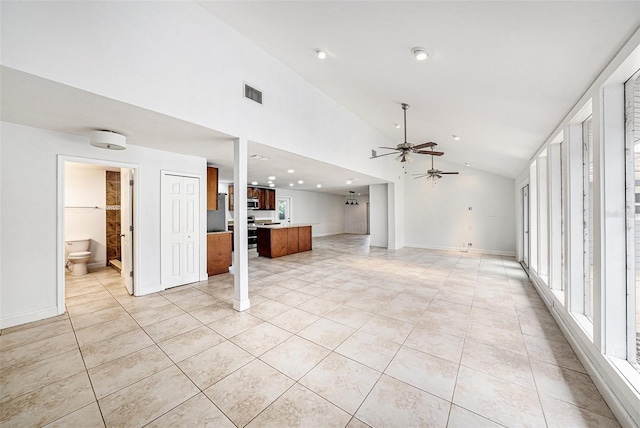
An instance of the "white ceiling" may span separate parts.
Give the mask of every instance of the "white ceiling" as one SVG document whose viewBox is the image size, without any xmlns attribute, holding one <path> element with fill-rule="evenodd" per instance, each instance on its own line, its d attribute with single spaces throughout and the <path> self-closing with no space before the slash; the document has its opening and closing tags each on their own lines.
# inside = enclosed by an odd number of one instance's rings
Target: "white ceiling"
<svg viewBox="0 0 640 428">
<path fill-rule="evenodd" d="M 201 5 L 260 47 L 398 143 L 403 142 L 402 131 L 393 125 L 402 122 L 401 102 L 408 102 L 408 143 L 435 141 L 447 160 L 459 163 L 469 162 L 475 167 L 509 177 L 516 176 L 623 44 L 640 25 L 640 1 L 408 1 L 198 1 Z M 417 46 L 424 47 L 432 56 L 427 62 L 413 60 L 411 49 Z M 328 58 L 320 61 L 315 54 L 317 47 L 326 50 Z M 462 136 L 461 141 L 452 141 L 451 134 Z"/>
</svg>

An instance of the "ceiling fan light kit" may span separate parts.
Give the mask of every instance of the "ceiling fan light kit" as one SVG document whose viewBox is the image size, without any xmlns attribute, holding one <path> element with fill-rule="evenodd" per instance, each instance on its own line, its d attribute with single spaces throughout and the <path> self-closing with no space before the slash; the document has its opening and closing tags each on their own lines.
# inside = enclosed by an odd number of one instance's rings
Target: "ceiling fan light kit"
<svg viewBox="0 0 640 428">
<path fill-rule="evenodd" d="M 412 49 L 412 52 L 414 56 L 417 61 L 423 61 L 429 59 L 429 54 L 424 48 L 416 47 Z"/>
<path fill-rule="evenodd" d="M 355 197 L 354 194 L 356 193 L 353 191 L 349 191 L 350 195 L 347 198 L 345 205 L 359 205 L 358 201 Z"/>
</svg>

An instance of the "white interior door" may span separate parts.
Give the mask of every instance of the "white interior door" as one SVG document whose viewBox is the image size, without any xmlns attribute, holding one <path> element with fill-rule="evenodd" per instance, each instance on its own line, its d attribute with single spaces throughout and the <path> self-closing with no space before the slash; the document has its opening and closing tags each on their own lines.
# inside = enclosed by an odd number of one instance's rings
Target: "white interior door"
<svg viewBox="0 0 640 428">
<path fill-rule="evenodd" d="M 161 245 L 162 261 L 161 275 L 164 288 L 195 282 L 199 280 L 200 238 L 200 189 L 199 178 L 162 174 L 162 208 L 161 217 L 162 239 Z"/>
<path fill-rule="evenodd" d="M 523 261 L 526 266 L 529 266 L 529 186 L 527 185 L 522 188 L 523 208 Z"/>
<path fill-rule="evenodd" d="M 121 168 L 121 197 L 120 202 L 121 232 L 121 261 L 122 265 L 121 270 L 121 274 L 126 288 L 130 294 L 133 294 L 133 184 L 134 176 L 133 169 Z"/>
</svg>

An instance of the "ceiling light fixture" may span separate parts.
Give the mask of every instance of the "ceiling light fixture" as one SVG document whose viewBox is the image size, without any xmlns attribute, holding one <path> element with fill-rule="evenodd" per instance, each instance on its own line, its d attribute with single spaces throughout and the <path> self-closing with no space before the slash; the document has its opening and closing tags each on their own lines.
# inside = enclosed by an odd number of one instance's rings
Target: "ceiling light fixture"
<svg viewBox="0 0 640 428">
<path fill-rule="evenodd" d="M 293 173 L 296 172 L 292 169 L 289 169 L 288 168 L 287 173 Z"/>
<path fill-rule="evenodd" d="M 268 178 L 267 176 L 268 180 L 274 180 L 277 178 L 274 176 L 268 176 Z"/>
<path fill-rule="evenodd" d="M 398 129 L 400 128 L 400 125 L 398 124 L 394 124 L 395 128 Z"/>
<path fill-rule="evenodd" d="M 352 182 L 352 179 L 349 179 L 344 182 L 349 185 L 352 184 L 353 180 Z"/>
<path fill-rule="evenodd" d="M 126 149 L 126 138 L 125 136 L 112 131 L 106 130 L 98 130 L 90 133 L 90 144 L 93 146 L 110 150 L 122 150 Z"/>
<path fill-rule="evenodd" d="M 271 188 L 275 187 L 275 184 L 271 183 L 269 185 L 270 189 Z"/>
<path fill-rule="evenodd" d="M 258 182 L 256 181 L 252 181 L 251 184 L 255 186 L 256 185 L 258 185 Z"/>
<path fill-rule="evenodd" d="M 421 61 L 423 61 L 429 58 L 429 54 L 423 49 L 425 48 L 416 47 L 412 49 L 412 52 L 416 60 Z"/>
<path fill-rule="evenodd" d="M 323 186 L 321 184 L 317 184 L 316 186 L 317 188 L 321 188 Z"/>
<path fill-rule="evenodd" d="M 289 186 L 292 187 L 295 185 L 293 183 L 289 183 Z"/>
<path fill-rule="evenodd" d="M 266 161 L 264 160 L 268 160 L 271 158 L 262 155 L 256 154 L 252 155 L 249 157 L 257 160 Z"/>
<path fill-rule="evenodd" d="M 349 191 L 350 195 L 347 198 L 345 205 L 359 205 L 358 201 L 355 197 L 354 194 L 356 193 L 353 191 Z"/>
<path fill-rule="evenodd" d="M 470 163 L 465 163 L 464 165 L 468 167 L 472 166 L 471 165 Z"/>
<path fill-rule="evenodd" d="M 298 180 L 298 184 L 304 184 L 304 181 L 302 180 Z"/>
<path fill-rule="evenodd" d="M 458 141 L 462 138 L 461 137 L 456 135 L 452 135 L 452 139 L 456 141 Z"/>
<path fill-rule="evenodd" d="M 316 52 L 318 58 L 321 59 L 325 59 L 327 57 L 327 53 L 320 49 L 317 49 Z"/>
</svg>

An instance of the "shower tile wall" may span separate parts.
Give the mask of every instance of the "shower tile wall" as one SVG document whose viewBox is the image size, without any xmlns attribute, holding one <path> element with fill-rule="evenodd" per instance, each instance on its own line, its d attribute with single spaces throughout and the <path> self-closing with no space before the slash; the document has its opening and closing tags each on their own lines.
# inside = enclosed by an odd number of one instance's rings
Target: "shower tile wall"
<svg viewBox="0 0 640 428">
<path fill-rule="evenodd" d="M 120 238 L 121 231 L 120 228 L 120 172 L 106 171 L 106 230 L 107 252 L 107 260 L 120 260 L 121 255 Z"/>
</svg>

